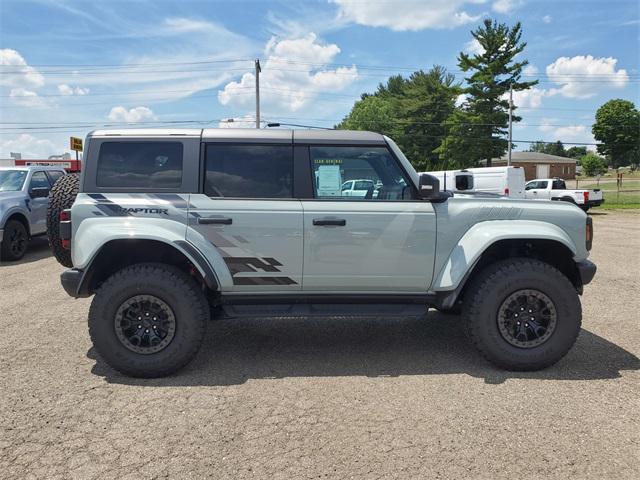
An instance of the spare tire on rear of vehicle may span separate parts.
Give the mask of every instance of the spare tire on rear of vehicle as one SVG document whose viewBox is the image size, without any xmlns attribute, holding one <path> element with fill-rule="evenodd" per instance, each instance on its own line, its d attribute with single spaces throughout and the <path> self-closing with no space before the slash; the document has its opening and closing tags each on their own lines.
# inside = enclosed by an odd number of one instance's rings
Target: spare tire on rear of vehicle
<svg viewBox="0 0 640 480">
<path fill-rule="evenodd" d="M 60 212 L 71 207 L 73 204 L 77 195 L 79 186 L 79 174 L 75 173 L 62 176 L 54 185 L 50 192 L 47 213 L 47 233 L 50 246 L 53 253 L 57 261 L 64 266 L 68 267 L 72 267 L 71 250 L 63 248 L 59 232 L 59 220 Z"/>
</svg>

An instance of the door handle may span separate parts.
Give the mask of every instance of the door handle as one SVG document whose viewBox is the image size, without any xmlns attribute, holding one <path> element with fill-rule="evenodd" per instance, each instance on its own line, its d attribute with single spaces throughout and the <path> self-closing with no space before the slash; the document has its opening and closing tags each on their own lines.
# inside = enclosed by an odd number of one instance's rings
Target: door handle
<svg viewBox="0 0 640 480">
<path fill-rule="evenodd" d="M 224 217 L 199 217 L 198 220 L 198 224 L 205 224 L 209 225 L 212 224 L 231 225 L 232 223 L 232 218 Z"/>
<path fill-rule="evenodd" d="M 346 224 L 346 220 L 344 219 L 326 218 L 321 218 L 319 219 L 313 219 L 313 225 L 316 226 L 345 226 Z"/>
</svg>

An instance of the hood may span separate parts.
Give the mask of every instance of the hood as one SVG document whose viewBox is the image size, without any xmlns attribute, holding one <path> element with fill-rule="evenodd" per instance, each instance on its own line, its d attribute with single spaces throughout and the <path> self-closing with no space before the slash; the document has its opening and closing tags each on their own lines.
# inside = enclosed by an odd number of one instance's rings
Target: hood
<svg viewBox="0 0 640 480">
<path fill-rule="evenodd" d="M 0 201 L 16 198 L 23 198 L 25 194 L 21 191 L 0 191 Z"/>
<path fill-rule="evenodd" d="M 21 191 L 9 191 L 5 192 L 0 190 L 0 212 L 10 207 L 20 203 L 24 206 L 23 202 L 25 198 L 25 194 Z"/>
</svg>

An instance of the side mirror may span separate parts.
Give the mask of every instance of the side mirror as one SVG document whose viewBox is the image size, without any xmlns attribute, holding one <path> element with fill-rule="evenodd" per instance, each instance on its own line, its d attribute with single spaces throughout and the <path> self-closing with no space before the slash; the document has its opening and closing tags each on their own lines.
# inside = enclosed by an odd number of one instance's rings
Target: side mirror
<svg viewBox="0 0 640 480">
<path fill-rule="evenodd" d="M 438 178 L 428 174 L 424 173 L 420 175 L 419 182 L 419 191 L 418 193 L 420 198 L 426 200 L 433 202 L 442 202 L 447 200 L 451 195 L 447 192 L 440 192 L 440 183 Z"/>
<path fill-rule="evenodd" d="M 45 198 L 49 195 L 50 189 L 45 187 L 38 187 L 31 189 L 30 194 L 31 198 Z"/>
</svg>

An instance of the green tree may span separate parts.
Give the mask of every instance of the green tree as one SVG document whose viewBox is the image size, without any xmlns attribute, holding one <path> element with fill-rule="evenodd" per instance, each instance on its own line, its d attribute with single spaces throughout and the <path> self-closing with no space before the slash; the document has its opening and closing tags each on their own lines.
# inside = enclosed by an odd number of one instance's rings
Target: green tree
<svg viewBox="0 0 640 480">
<path fill-rule="evenodd" d="M 606 160 L 592 152 L 589 152 L 580 159 L 583 172 L 584 176 L 595 176 L 604 173 L 607 169 Z"/>
<path fill-rule="evenodd" d="M 385 84 L 380 84 L 376 92 L 371 95 L 365 94 L 354 106 L 351 111 L 336 128 L 362 130 L 371 130 L 392 136 L 418 171 L 431 170 L 437 167 L 439 159 L 436 151 L 444 134 L 443 124 L 455 109 L 455 100 L 461 89 L 456 83 L 454 75 L 447 73 L 443 67 L 435 66 L 431 70 L 414 72 L 407 79 L 399 75 L 390 77 Z"/>
<path fill-rule="evenodd" d="M 354 130 L 368 130 L 378 132 L 387 136 L 395 137 L 397 125 L 395 121 L 396 116 L 393 103 L 389 98 L 375 95 L 363 95 L 361 99 L 354 104 L 350 113 L 337 127 L 341 129 Z"/>
<path fill-rule="evenodd" d="M 511 85 L 514 91 L 525 90 L 537 84 L 537 80 L 528 82 L 520 81 L 523 68 L 529 63 L 526 59 L 517 60 L 516 56 L 522 53 L 526 46 L 521 40 L 522 32 L 520 22 L 512 27 L 486 19 L 482 25 L 470 33 L 482 48 L 483 52 L 473 55 L 461 52 L 458 58 L 459 68 L 471 75 L 465 78 L 467 85 L 463 92 L 467 94 L 467 100 L 461 109 L 468 115 L 455 114 L 451 119 L 449 132 L 440 150 L 442 156 L 446 156 L 445 147 L 449 149 L 453 163 L 471 165 L 482 159 L 486 159 L 487 166 L 491 166 L 491 158 L 503 156 L 508 146 L 504 137 L 507 133 L 508 115 L 508 93 Z M 517 122 L 522 119 L 514 114 L 513 121 Z M 462 137 L 457 134 L 461 131 L 466 131 Z M 464 153 L 472 152 L 473 156 Z M 465 125 L 461 121 L 469 123 Z"/>
<path fill-rule="evenodd" d="M 566 150 L 566 156 L 570 158 L 573 158 L 578 160 L 580 159 L 587 154 L 587 148 L 583 146 L 573 146 Z"/>
<path fill-rule="evenodd" d="M 567 153 L 562 142 L 558 140 L 557 142 L 552 142 L 537 141 L 531 144 L 529 151 L 536 152 L 564 157 L 566 157 Z"/>
<path fill-rule="evenodd" d="M 620 99 L 613 99 L 604 104 L 596 111 L 596 120 L 592 127 L 592 132 L 596 140 L 602 143 L 596 147 L 599 153 L 606 156 L 610 165 L 615 168 L 637 162 L 640 155 L 640 113 L 632 102 Z"/>
</svg>

